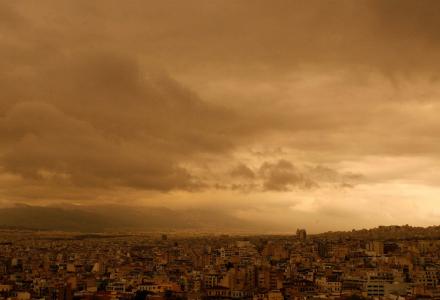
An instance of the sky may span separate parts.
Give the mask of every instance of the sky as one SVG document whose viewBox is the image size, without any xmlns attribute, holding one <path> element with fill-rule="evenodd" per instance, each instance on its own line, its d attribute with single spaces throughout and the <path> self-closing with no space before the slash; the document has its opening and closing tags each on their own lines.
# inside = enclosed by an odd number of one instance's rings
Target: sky
<svg viewBox="0 0 440 300">
<path fill-rule="evenodd" d="M 38 205 L 70 204 L 79 205 L 113 204 L 166 207 L 174 209 L 198 208 L 226 212 L 244 220 L 267 222 L 280 229 L 294 231 L 298 226 L 316 232 L 399 224 L 423 226 L 437 225 L 440 215 L 440 101 L 440 2 L 435 0 L 338 0 L 254 0 L 66 1 L 2 1 L 0 8 L 0 206 L 7 207 L 19 203 Z"/>
</svg>

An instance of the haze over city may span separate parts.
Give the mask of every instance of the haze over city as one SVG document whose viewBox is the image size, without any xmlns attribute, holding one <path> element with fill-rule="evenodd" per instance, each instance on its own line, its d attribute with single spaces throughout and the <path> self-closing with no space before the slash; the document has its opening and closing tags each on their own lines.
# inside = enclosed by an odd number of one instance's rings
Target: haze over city
<svg viewBox="0 0 440 300">
<path fill-rule="evenodd" d="M 415 226 L 439 225 L 440 165 L 439 71 L 440 63 L 440 2 L 399 0 L 321 1 L 200 0 L 172 1 L 81 1 L 1 1 L 0 6 L 0 213 L 4 225 L 45 227 L 56 221 L 100 229 L 113 217 L 112 228 L 124 228 L 135 222 L 137 227 L 152 226 L 147 219 L 174 229 L 184 226 L 195 229 L 249 230 L 255 232 L 290 232 L 303 227 L 310 233 L 408 224 Z"/>
</svg>

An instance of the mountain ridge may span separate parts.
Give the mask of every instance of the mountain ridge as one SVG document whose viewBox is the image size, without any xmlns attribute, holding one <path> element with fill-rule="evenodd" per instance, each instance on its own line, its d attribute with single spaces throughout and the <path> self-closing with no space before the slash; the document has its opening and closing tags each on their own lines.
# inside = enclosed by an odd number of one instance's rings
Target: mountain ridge
<svg viewBox="0 0 440 300">
<path fill-rule="evenodd" d="M 0 208 L 0 227 L 7 228 L 19 228 L 41 230 L 53 230 L 87 232 L 102 232 L 123 230 L 144 231 L 155 231 L 159 230 L 170 231 L 176 230 L 239 231 L 251 231 L 262 226 L 238 218 L 226 212 L 218 211 L 211 211 L 200 209 L 174 210 L 163 207 L 125 206 L 121 205 L 67 206 L 58 205 L 54 206 L 36 206 L 25 204 L 17 204 L 10 207 Z"/>
</svg>

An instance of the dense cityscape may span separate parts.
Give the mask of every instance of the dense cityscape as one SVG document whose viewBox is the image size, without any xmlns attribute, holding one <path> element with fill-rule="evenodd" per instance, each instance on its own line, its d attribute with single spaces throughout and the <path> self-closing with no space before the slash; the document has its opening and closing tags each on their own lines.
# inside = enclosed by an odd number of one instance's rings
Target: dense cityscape
<svg viewBox="0 0 440 300">
<path fill-rule="evenodd" d="M 436 239 L 407 238 L 403 239 L 377 238 L 377 233 L 359 238 L 347 235 L 307 235 L 306 229 L 299 229 L 290 236 L 231 236 L 227 235 L 207 236 L 180 236 L 176 234 L 149 235 L 145 234 L 78 234 L 58 232 L 30 231 L 5 229 L 0 232 L 0 299 L 22 300 L 35 299 L 241 299 L 265 300 L 298 299 L 363 299 L 440 299 L 440 289 L 438 281 L 440 277 L 440 241 Z M 392 226 L 380 229 L 392 236 L 394 232 L 411 229 L 406 227 Z"/>
</svg>

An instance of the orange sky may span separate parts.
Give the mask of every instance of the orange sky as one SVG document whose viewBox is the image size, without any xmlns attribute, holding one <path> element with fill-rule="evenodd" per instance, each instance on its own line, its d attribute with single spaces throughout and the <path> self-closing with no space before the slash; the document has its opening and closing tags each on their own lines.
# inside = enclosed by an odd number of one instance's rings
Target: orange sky
<svg viewBox="0 0 440 300">
<path fill-rule="evenodd" d="M 42 204 L 69 203 L 86 205 L 110 203 L 163 206 L 180 209 L 196 207 L 224 210 L 241 218 L 271 222 L 278 228 L 306 227 L 311 231 L 359 228 L 387 224 L 438 225 L 440 210 L 437 197 L 440 193 L 440 117 L 440 89 L 438 72 L 440 65 L 440 2 L 435 0 L 307 1 L 218 0 L 102 1 L 44 1 L 0 3 L 0 204 L 6 206 L 16 203 Z"/>
</svg>

